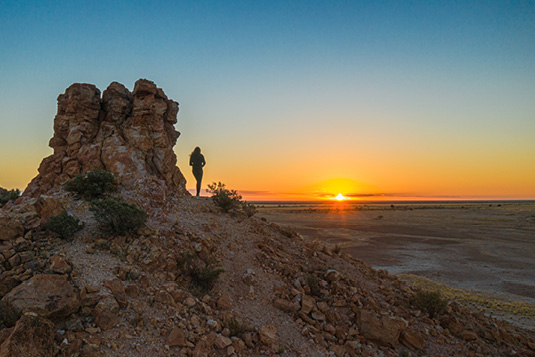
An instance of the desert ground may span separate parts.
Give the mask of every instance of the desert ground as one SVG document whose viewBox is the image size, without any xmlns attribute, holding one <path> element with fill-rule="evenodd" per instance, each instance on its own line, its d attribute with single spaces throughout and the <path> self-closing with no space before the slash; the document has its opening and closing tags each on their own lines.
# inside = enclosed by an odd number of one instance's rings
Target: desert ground
<svg viewBox="0 0 535 357">
<path fill-rule="evenodd" d="M 299 233 L 307 240 L 321 240 L 334 246 L 338 245 L 342 251 L 367 262 L 375 268 L 384 269 L 393 274 L 411 274 L 433 280 L 451 287 L 492 294 L 492 298 L 507 302 L 518 301 L 533 306 L 535 302 L 535 201 L 515 202 L 443 202 L 421 203 L 360 203 L 344 201 L 319 203 L 281 203 L 259 204 L 259 215 Z M 530 318 L 521 325 L 532 325 L 534 320 Z"/>
</svg>

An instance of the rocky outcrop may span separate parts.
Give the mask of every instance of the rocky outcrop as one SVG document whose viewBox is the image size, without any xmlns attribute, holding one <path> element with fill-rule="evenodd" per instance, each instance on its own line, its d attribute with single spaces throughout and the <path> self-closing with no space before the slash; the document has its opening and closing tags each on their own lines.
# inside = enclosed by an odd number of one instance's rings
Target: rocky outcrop
<svg viewBox="0 0 535 357">
<path fill-rule="evenodd" d="M 184 177 L 176 165 L 177 159 L 173 149 L 179 134 L 174 128 L 178 111 L 178 103 L 167 98 L 164 92 L 151 81 L 140 79 L 136 83 L 132 93 L 120 83 L 114 82 L 104 91 L 101 97 L 99 89 L 90 84 L 74 84 L 58 97 L 58 105 L 57 114 L 54 120 L 54 135 L 48 144 L 54 149 L 54 153 L 43 160 L 39 168 L 39 175 L 33 179 L 24 192 L 24 196 L 35 197 L 45 194 L 69 181 L 78 174 L 97 169 L 105 169 L 112 172 L 120 184 L 128 190 L 141 192 L 149 190 L 156 190 L 158 195 L 165 196 L 170 192 L 177 193 L 186 193 Z"/>
<path fill-rule="evenodd" d="M 80 306 L 78 294 L 74 287 L 68 281 L 66 275 L 44 275 L 36 275 L 9 292 L 2 300 L 5 305 L 21 314 L 29 312 L 45 318 L 61 318 L 66 317 L 77 311 Z"/>
</svg>

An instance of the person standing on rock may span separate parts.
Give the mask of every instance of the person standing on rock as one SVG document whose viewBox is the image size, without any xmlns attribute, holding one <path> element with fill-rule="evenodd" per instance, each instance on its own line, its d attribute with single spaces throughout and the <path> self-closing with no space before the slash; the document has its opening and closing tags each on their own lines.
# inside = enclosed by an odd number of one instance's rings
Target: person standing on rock
<svg viewBox="0 0 535 357">
<path fill-rule="evenodd" d="M 196 147 L 190 156 L 190 163 L 189 163 L 192 168 L 193 174 L 197 182 L 196 187 L 196 196 L 199 196 L 201 188 L 201 184 L 203 175 L 203 168 L 206 164 L 204 156 L 201 153 L 201 149 L 198 147 Z"/>
</svg>

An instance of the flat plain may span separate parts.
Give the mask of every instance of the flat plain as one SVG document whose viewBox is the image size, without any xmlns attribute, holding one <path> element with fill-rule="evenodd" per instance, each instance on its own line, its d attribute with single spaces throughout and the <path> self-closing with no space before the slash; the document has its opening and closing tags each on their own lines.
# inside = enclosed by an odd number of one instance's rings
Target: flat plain
<svg viewBox="0 0 535 357">
<path fill-rule="evenodd" d="M 350 201 L 317 203 L 280 203 L 258 204 L 259 216 L 300 233 L 307 240 L 320 240 L 334 247 L 338 245 L 343 252 L 365 261 L 377 269 L 383 269 L 409 280 L 411 276 L 422 277 L 455 288 L 486 293 L 489 300 L 497 300 L 503 303 L 518 302 L 535 307 L 535 201 L 473 202 L 361 203 Z M 530 325 L 534 318 L 529 318 Z"/>
</svg>

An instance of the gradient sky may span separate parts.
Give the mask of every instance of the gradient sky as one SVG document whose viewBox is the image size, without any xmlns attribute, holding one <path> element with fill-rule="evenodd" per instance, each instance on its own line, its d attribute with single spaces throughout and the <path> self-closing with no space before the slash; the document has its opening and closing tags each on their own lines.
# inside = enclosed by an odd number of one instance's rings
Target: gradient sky
<svg viewBox="0 0 535 357">
<path fill-rule="evenodd" d="M 357 197 L 424 198 L 535 199 L 535 3 L 531 1 L 201 1 L 1 1 L 0 10 L 0 187 L 23 189 L 36 174 L 41 159 L 53 152 L 49 147 L 57 96 L 74 82 L 93 83 L 103 91 L 113 80 L 132 88 L 138 78 L 151 79 L 180 105 L 177 128 L 182 134 L 176 147 L 178 164 L 188 180 L 189 189 L 195 186 L 187 158 L 195 146 L 200 146 L 207 159 L 204 184 L 219 180 L 243 193 L 247 199 L 311 199 L 340 192 Z"/>
</svg>

